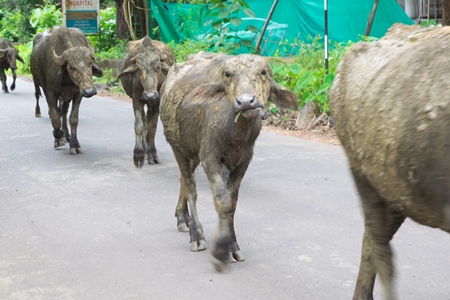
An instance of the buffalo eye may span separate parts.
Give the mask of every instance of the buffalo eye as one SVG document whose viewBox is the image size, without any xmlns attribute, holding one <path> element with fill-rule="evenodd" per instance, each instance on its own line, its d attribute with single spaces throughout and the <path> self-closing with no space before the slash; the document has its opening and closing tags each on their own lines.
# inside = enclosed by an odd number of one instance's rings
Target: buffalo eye
<svg viewBox="0 0 450 300">
<path fill-rule="evenodd" d="M 267 75 L 267 71 L 266 70 L 262 70 L 260 74 L 264 76 Z"/>
<path fill-rule="evenodd" d="M 225 70 L 223 74 L 226 78 L 230 78 L 232 75 L 230 72 L 226 71 Z"/>
</svg>

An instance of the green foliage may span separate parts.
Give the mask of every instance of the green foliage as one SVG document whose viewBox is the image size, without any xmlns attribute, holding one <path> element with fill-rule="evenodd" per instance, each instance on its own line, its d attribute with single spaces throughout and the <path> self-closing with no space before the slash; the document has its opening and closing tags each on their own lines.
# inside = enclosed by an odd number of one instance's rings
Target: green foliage
<svg viewBox="0 0 450 300">
<path fill-rule="evenodd" d="M 230 0 L 223 2 L 220 0 L 212 0 L 204 17 L 210 16 L 212 18 L 204 23 L 204 27 L 212 25 L 213 31 L 207 35 L 210 48 L 224 46 L 227 44 L 231 44 L 236 51 L 243 46 L 250 48 L 252 47 L 252 40 L 240 38 L 237 34 L 239 26 L 242 24 L 242 19 L 237 15 L 241 12 L 249 17 L 254 18 L 255 14 L 250 8 L 250 7 L 244 0 Z M 245 30 L 257 33 L 258 29 L 253 26 L 247 26 Z"/>
<path fill-rule="evenodd" d="M 419 25 L 422 27 L 433 27 L 438 25 L 436 21 L 437 20 L 431 19 L 428 20 L 420 21 Z"/>
<path fill-rule="evenodd" d="M 101 51 L 107 49 L 113 48 L 117 44 L 116 35 L 116 7 L 111 7 L 100 10 L 100 36 L 87 36 L 96 51 Z"/>
<path fill-rule="evenodd" d="M 31 40 L 30 42 L 22 44 L 17 45 L 15 46 L 17 49 L 21 58 L 24 60 L 24 63 L 18 62 L 17 65 L 17 73 L 23 75 L 27 75 L 29 76 L 31 72 L 29 62 L 30 64 L 30 60 L 33 44 Z"/>
<path fill-rule="evenodd" d="M 62 24 L 62 14 L 61 10 L 54 5 L 46 5 L 41 8 L 36 8 L 31 12 L 30 23 L 32 27 L 36 29 L 36 33 L 43 32 L 51 28 L 56 25 L 61 26 Z"/>
<path fill-rule="evenodd" d="M 316 114 L 329 113 L 330 109 L 328 99 L 328 92 L 334 79 L 336 68 L 342 56 L 345 52 L 352 44 L 351 42 L 344 44 L 334 43 L 329 51 L 329 70 L 327 74 L 324 61 L 324 50 L 323 45 L 319 43 L 320 37 L 316 37 L 311 43 L 301 43 L 301 47 L 299 53 L 289 62 L 279 59 L 274 59 L 271 63 L 275 80 L 281 85 L 293 91 L 299 100 L 299 110 L 307 103 L 311 101 L 315 104 Z"/>
<path fill-rule="evenodd" d="M 11 12 L 4 10 L 0 10 L 0 14 L 1 18 L 0 23 L 0 38 L 6 38 L 10 41 L 13 41 L 15 36 L 21 42 L 29 40 L 30 33 L 26 30 L 29 26 L 27 24 L 28 22 L 25 16 L 19 11 L 15 12 Z"/>
<path fill-rule="evenodd" d="M 123 58 L 125 54 L 127 41 L 123 40 L 118 40 L 116 44 L 112 47 L 106 50 L 100 51 L 96 51 L 96 56 L 97 58 L 108 59 L 123 59 Z"/>
</svg>

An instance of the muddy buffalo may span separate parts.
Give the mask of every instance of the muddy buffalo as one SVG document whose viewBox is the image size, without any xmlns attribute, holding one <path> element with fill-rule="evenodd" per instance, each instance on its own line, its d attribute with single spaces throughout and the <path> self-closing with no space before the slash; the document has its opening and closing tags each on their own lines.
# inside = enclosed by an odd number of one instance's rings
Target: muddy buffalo
<svg viewBox="0 0 450 300">
<path fill-rule="evenodd" d="M 142 167 L 144 163 L 145 154 L 147 154 L 148 164 L 160 163 L 155 146 L 155 137 L 159 115 L 160 93 L 161 86 L 165 80 L 170 66 L 175 63 L 175 58 L 172 52 L 168 46 L 161 41 L 152 40 L 147 36 L 137 41 L 132 41 L 128 42 L 124 59 L 121 68 L 121 72 L 118 77 L 120 78 L 123 86 L 128 96 L 132 98 L 133 109 L 135 118 L 134 128 L 136 137 L 133 155 L 134 163 L 136 167 Z"/>
<path fill-rule="evenodd" d="M 360 268 L 353 299 L 372 299 L 376 274 L 378 273 L 385 288 L 387 299 L 394 299 L 393 277 L 394 271 L 390 241 L 407 216 L 421 224 L 450 231 L 450 161 L 447 157 L 450 150 L 449 136 L 450 126 L 450 84 L 447 77 L 450 67 L 450 27 L 433 29 L 416 26 L 394 25 L 383 39 L 372 43 L 359 43 L 350 48 L 338 66 L 336 77 L 330 92 L 330 103 L 338 136 L 346 152 L 353 177 L 361 199 L 365 220 L 365 225 Z"/>
<path fill-rule="evenodd" d="M 36 107 L 36 116 L 40 115 L 38 103 L 41 94 L 40 87 L 44 91 L 53 128 L 54 142 L 54 148 L 64 146 L 66 139 L 70 144 L 70 154 L 82 153 L 77 137 L 78 115 L 82 97 L 93 97 L 96 93 L 96 89 L 93 83 L 92 76 L 101 76 L 102 72 L 94 63 L 95 52 L 89 41 L 78 28 L 55 27 L 34 37 L 33 48 L 30 61 L 30 67 L 35 87 Z M 71 132 L 69 133 L 67 126 L 67 113 L 72 101 L 72 109 L 70 115 Z M 62 101 L 61 112 L 58 108 L 58 100 Z M 61 123 L 60 112 L 63 117 Z"/>
<path fill-rule="evenodd" d="M 179 231 L 190 231 L 190 251 L 198 251 L 206 249 L 207 245 L 201 224 L 197 215 L 196 206 L 197 195 L 194 174 L 196 167 L 201 164 L 208 178 L 219 220 L 218 229 L 215 238 L 211 261 L 214 268 L 219 271 L 223 270 L 229 260 L 243 261 L 244 257 L 238 245 L 234 228 L 234 215 L 237 203 L 240 184 L 252 158 L 254 145 L 262 126 L 261 118 L 265 104 L 269 101 L 286 108 L 297 108 L 298 104 L 295 95 L 274 82 L 270 66 L 264 58 L 252 55 L 230 56 L 220 54 L 214 55 L 196 56 L 191 60 L 172 66 L 161 91 L 162 95 L 160 111 L 165 136 L 172 148 L 180 170 L 180 194 L 175 214 Z"/>
<path fill-rule="evenodd" d="M 0 39 L 0 78 L 2 85 L 2 89 L 4 93 L 9 93 L 8 88 L 6 83 L 7 77 L 5 71 L 11 69 L 13 77 L 13 81 L 10 87 L 11 91 L 15 90 L 16 84 L 16 77 L 17 79 L 16 71 L 17 67 L 16 62 L 17 60 L 24 64 L 23 59 L 19 55 L 18 51 L 7 39 L 3 38 L 4 39 Z"/>
</svg>

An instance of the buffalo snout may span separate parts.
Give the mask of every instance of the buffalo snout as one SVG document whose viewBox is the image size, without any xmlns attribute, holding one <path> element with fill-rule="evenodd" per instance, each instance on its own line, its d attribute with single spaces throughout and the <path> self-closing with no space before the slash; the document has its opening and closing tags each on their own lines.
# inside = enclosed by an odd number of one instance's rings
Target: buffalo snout
<svg viewBox="0 0 450 300">
<path fill-rule="evenodd" d="M 252 110 L 254 109 L 261 108 L 261 109 L 264 107 L 260 101 L 259 101 L 258 97 L 253 94 L 247 93 L 237 96 L 234 102 L 234 108 L 236 113 L 240 111 Z"/>
<path fill-rule="evenodd" d="M 142 96 L 142 99 L 147 102 L 154 101 L 158 101 L 160 98 L 158 93 L 156 92 L 144 92 Z"/>
<path fill-rule="evenodd" d="M 94 88 L 88 88 L 84 89 L 82 93 L 83 97 L 89 98 L 97 94 L 96 89 Z"/>
</svg>

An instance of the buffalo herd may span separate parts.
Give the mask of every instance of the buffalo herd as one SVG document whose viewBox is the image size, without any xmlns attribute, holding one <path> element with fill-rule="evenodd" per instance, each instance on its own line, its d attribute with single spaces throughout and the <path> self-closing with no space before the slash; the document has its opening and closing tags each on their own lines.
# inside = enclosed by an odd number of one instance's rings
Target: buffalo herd
<svg viewBox="0 0 450 300">
<path fill-rule="evenodd" d="M 450 152 L 449 135 L 445 133 L 450 126 L 446 109 L 450 109 L 449 84 L 445 76 L 449 69 L 450 27 L 426 28 L 396 24 L 390 28 L 387 34 L 378 41 L 357 43 L 348 50 L 338 65 L 334 82 L 329 92 L 330 105 L 337 134 L 345 151 L 360 198 L 365 219 L 365 228 L 359 272 L 353 299 L 372 299 L 376 275 L 379 275 L 388 299 L 395 299 L 393 280 L 394 267 L 390 241 L 407 217 L 421 224 L 450 232 L 450 161 L 444 154 Z M 252 158 L 255 142 L 260 133 L 268 101 L 286 109 L 297 109 L 298 101 L 295 94 L 275 82 L 267 59 L 257 55 L 244 54 L 235 56 L 218 53 L 200 53 L 189 56 L 185 62 L 176 63 L 174 54 L 165 43 L 146 38 L 128 42 L 118 77 L 133 104 L 135 139 L 133 162 L 137 168 L 142 168 L 146 157 L 149 164 L 159 164 L 155 141 L 158 119 L 162 121 L 164 136 L 172 148 L 180 173 L 180 194 L 175 210 L 178 230 L 190 232 L 190 251 L 200 251 L 208 248 L 196 208 L 197 194 L 194 172 L 200 164 L 208 179 L 219 221 L 211 252 L 211 263 L 214 269 L 222 271 L 228 262 L 245 260 L 234 231 L 234 217 L 240 186 Z M 93 97 L 97 93 L 92 76 L 102 77 L 102 72 L 95 62 L 95 51 L 88 40 L 79 29 L 55 27 L 34 37 L 30 66 L 35 88 L 36 116 L 40 116 L 39 100 L 42 90 L 48 104 L 54 139 L 54 149 L 69 142 L 71 155 L 82 153 L 77 134 L 79 109 L 82 97 Z M 3 38 L 0 42 L 0 73 L 3 92 L 8 93 L 5 71 L 10 68 L 13 73 L 12 92 L 15 88 L 16 60 L 24 62 L 12 44 Z M 72 106 L 69 118 L 70 132 L 66 123 L 70 102 Z"/>
</svg>

